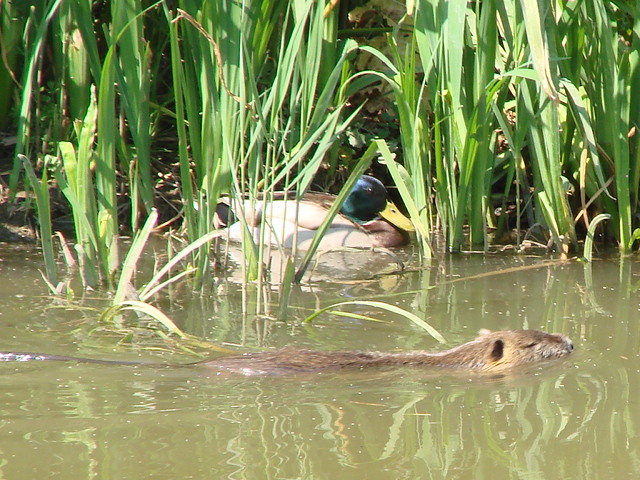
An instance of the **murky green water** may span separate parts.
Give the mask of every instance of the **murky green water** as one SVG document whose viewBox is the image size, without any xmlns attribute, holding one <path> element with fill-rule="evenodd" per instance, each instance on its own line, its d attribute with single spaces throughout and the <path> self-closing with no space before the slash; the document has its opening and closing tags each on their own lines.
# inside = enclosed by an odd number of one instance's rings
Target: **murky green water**
<svg viewBox="0 0 640 480">
<path fill-rule="evenodd" d="M 370 282 L 322 282 L 293 292 L 287 324 L 247 313 L 237 288 L 221 283 L 212 295 L 203 299 L 176 288 L 161 305 L 187 331 L 215 342 L 266 348 L 290 345 L 320 349 L 436 349 L 436 342 L 404 318 L 362 307 L 349 310 L 374 315 L 381 323 L 325 314 L 309 327 L 299 321 L 318 307 L 346 299 L 376 298 L 418 313 L 443 333 L 451 346 L 474 337 L 478 329 L 534 328 L 566 333 L 578 347 L 571 359 L 513 377 L 493 378 L 433 375 L 417 370 L 335 372 L 284 378 L 279 377 L 218 379 L 189 368 L 168 369 L 48 362 L 0 363 L 0 478 L 119 479 L 207 478 L 244 479 L 528 478 L 637 478 L 640 474 L 640 294 L 640 264 L 636 259 L 596 261 L 591 268 L 574 263 L 459 280 L 463 277 L 541 263 L 543 258 L 461 256 L 445 258 L 422 271 Z M 20 350 L 130 359 L 140 351 L 117 346 L 118 336 L 103 330 L 90 332 L 99 314 L 89 309 L 70 308 L 49 298 L 36 270 L 41 260 L 36 252 L 0 246 L 0 351 Z M 143 351 L 142 356 L 151 361 L 191 361 L 194 357 Z M 277 294 L 273 294 L 271 311 L 279 310 Z M 249 304 L 254 305 L 253 292 L 247 292 Z"/>
</svg>

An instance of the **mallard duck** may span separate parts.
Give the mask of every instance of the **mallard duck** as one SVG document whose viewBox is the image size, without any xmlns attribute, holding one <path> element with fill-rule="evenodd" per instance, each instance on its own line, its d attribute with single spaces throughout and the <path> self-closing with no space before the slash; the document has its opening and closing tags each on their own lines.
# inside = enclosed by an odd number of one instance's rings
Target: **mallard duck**
<svg viewBox="0 0 640 480">
<path fill-rule="evenodd" d="M 409 232 L 414 230 L 412 223 L 388 198 L 387 190 L 381 182 L 372 176 L 364 175 L 358 181 L 343 203 L 340 214 L 336 215 L 330 227 L 326 232 L 319 247 L 320 251 L 341 247 L 395 247 L 407 244 L 409 240 Z M 320 227 L 336 197 L 326 193 L 306 193 L 300 202 L 282 197 L 270 202 L 256 202 L 254 209 L 245 199 L 243 211 L 256 243 L 260 242 L 261 233 L 259 227 L 262 222 L 262 216 L 266 214 L 266 223 L 269 231 L 264 232 L 263 242 L 291 248 L 296 240 L 298 249 L 304 250 L 308 248 L 316 230 Z M 237 204 L 231 208 L 228 199 L 219 204 L 217 215 L 219 226 L 224 227 L 228 226 L 229 238 L 235 240 L 242 240 L 242 224 L 230 210 L 236 210 L 243 205 Z"/>
</svg>

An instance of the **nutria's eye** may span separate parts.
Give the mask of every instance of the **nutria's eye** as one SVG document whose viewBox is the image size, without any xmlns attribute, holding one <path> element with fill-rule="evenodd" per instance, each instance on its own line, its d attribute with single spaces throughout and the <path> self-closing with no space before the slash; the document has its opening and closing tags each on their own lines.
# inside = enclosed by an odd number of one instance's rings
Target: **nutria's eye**
<svg viewBox="0 0 640 480">
<path fill-rule="evenodd" d="M 539 342 L 534 342 L 524 346 L 524 348 L 531 348 L 537 345 L 538 343 Z"/>
</svg>

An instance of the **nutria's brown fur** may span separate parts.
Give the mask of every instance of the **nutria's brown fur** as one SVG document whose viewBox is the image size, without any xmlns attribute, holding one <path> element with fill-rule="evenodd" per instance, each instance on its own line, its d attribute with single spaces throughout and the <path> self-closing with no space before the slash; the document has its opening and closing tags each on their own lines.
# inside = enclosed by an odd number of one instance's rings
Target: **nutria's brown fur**
<svg viewBox="0 0 640 480">
<path fill-rule="evenodd" d="M 314 372 L 331 369 L 395 366 L 409 366 L 460 369 L 482 372 L 500 373 L 525 365 L 549 359 L 565 357 L 575 349 L 570 339 L 560 334 L 551 334 L 535 330 L 489 331 L 484 329 L 476 339 L 446 351 L 435 353 L 420 351 L 397 353 L 346 351 L 330 351 L 326 352 L 295 349 L 285 349 L 267 352 L 260 352 L 222 357 L 187 365 L 154 365 L 156 366 L 200 366 L 215 370 L 220 374 L 228 373 L 246 375 L 279 375 L 295 373 Z M 84 358 L 30 353 L 0 353 L 0 361 L 22 361 L 47 360 L 72 361 L 90 363 L 125 365 L 141 365 L 154 366 L 148 363 L 111 360 L 97 360 Z"/>
<path fill-rule="evenodd" d="M 223 357 L 198 363 L 218 371 L 252 375 L 283 374 L 301 372 L 310 372 L 351 367 L 361 368 L 373 366 L 409 366 L 460 369 L 496 373 L 508 371 L 517 367 L 548 359 L 565 357 L 573 351 L 574 347 L 570 339 L 560 334 L 551 334 L 537 330 L 489 331 L 484 329 L 476 339 L 446 351 L 435 353 L 417 351 L 398 353 L 343 351 L 326 352 L 294 349 L 286 349 L 269 352 L 248 353 L 236 356 Z"/>
</svg>

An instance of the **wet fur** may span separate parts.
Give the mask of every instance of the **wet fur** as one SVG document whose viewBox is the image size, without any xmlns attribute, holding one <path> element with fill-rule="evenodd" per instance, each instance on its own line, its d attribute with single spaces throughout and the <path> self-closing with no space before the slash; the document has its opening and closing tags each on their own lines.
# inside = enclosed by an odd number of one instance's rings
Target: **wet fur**
<svg viewBox="0 0 640 480">
<path fill-rule="evenodd" d="M 571 340 L 561 334 L 554 334 L 533 330 L 496 331 L 482 331 L 480 336 L 471 341 L 446 351 L 435 353 L 420 351 L 397 353 L 346 351 L 327 352 L 295 349 L 286 349 L 269 352 L 248 353 L 237 356 L 223 357 L 203 362 L 199 364 L 222 372 L 230 372 L 248 375 L 288 374 L 299 372 L 316 372 L 329 369 L 408 366 L 459 369 L 496 373 L 503 372 L 522 366 L 549 359 L 565 357 L 574 350 Z"/>
</svg>

